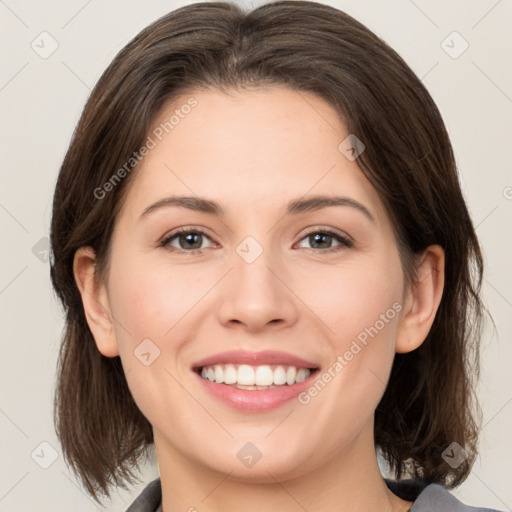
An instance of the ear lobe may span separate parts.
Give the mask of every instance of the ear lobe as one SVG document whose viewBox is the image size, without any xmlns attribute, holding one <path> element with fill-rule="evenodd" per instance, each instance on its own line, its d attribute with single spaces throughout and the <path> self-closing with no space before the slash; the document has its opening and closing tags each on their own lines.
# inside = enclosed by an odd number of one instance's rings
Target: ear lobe
<svg viewBox="0 0 512 512">
<path fill-rule="evenodd" d="M 99 351 L 105 356 L 112 357 L 119 355 L 119 351 L 106 288 L 103 283 L 98 283 L 95 274 L 95 269 L 96 263 L 94 250 L 90 247 L 81 247 L 75 253 L 73 265 L 73 270 L 76 283 L 81 295 L 82 301 L 87 322 L 92 333 Z"/>
<path fill-rule="evenodd" d="M 445 265 L 445 259 L 444 250 L 438 245 L 431 245 L 422 254 L 418 268 L 416 281 L 409 286 L 397 334 L 396 353 L 406 353 L 416 349 L 424 342 L 432 326 L 442 297 L 445 277 L 444 271 Z"/>
</svg>

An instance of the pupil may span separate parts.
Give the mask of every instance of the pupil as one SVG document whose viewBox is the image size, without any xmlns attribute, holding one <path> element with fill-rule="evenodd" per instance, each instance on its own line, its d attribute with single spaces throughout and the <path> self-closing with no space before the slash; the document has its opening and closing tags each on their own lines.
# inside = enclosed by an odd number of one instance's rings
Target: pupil
<svg viewBox="0 0 512 512">
<path fill-rule="evenodd" d="M 200 237 L 201 235 L 197 233 L 188 233 L 190 234 L 182 235 L 182 241 L 184 240 L 186 244 L 190 244 L 194 245 L 194 238 L 196 237 Z M 312 235 L 313 240 L 313 244 L 317 243 L 322 244 L 322 240 L 324 240 L 324 245 L 326 239 L 330 238 L 330 236 L 321 234 L 314 234 L 316 235 Z M 199 242 L 199 246 L 197 246 L 197 239 L 196 241 L 196 247 L 192 247 L 195 248 L 199 248 L 201 244 Z"/>
<path fill-rule="evenodd" d="M 193 237 L 200 237 L 200 235 L 196 233 L 192 233 L 190 234 L 182 235 L 182 242 L 184 238 L 186 244 L 191 243 L 194 245 Z M 198 247 L 191 247 L 194 248 L 199 248 L 201 244 L 200 242 Z"/>
<path fill-rule="evenodd" d="M 314 243 L 318 243 L 316 242 L 322 243 L 320 239 L 324 238 L 322 239 L 331 238 L 328 235 L 316 234 L 314 236 L 313 234 Z"/>
</svg>

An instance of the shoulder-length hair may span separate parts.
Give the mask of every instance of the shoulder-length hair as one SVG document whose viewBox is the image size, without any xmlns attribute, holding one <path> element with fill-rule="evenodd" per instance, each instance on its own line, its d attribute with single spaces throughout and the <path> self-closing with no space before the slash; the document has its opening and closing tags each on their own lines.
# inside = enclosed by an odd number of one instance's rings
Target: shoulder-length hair
<svg viewBox="0 0 512 512">
<path fill-rule="evenodd" d="M 483 265 L 479 243 L 460 188 L 453 151 L 440 113 L 429 93 L 402 58 L 372 31 L 342 11 L 316 2 L 284 0 L 266 4 L 247 13 L 234 3 L 206 2 L 185 6 L 167 14 L 143 30 L 121 50 L 98 81 L 85 106 L 60 169 L 54 197 L 51 227 L 51 281 L 65 309 L 65 326 L 59 357 L 53 416 L 65 459 L 97 502 L 99 493 L 110 495 L 109 487 L 135 483 L 134 470 L 153 442 L 152 427 L 136 405 L 129 391 L 119 357 L 107 358 L 99 353 L 85 318 L 82 302 L 73 274 L 73 257 L 79 246 L 91 246 L 96 253 L 98 280 L 104 277 L 115 219 L 134 172 L 127 172 L 104 194 L 106 182 L 142 147 L 162 106 L 188 92 L 208 88 L 224 91 L 276 84 L 317 94 L 335 108 L 350 133 L 356 135 L 367 147 L 356 161 L 379 194 L 392 221 L 406 278 L 414 278 L 414 256 L 432 244 L 442 245 L 446 258 L 444 293 L 431 330 L 422 346 L 408 354 L 396 354 L 388 386 L 375 413 L 375 443 L 398 479 L 408 476 L 454 488 L 468 476 L 476 454 L 478 405 L 475 398 L 473 377 L 478 377 L 478 346 L 484 309 L 480 299 Z M 443 451 L 454 441 L 464 447 L 468 456 L 456 469 L 442 459 Z"/>
</svg>

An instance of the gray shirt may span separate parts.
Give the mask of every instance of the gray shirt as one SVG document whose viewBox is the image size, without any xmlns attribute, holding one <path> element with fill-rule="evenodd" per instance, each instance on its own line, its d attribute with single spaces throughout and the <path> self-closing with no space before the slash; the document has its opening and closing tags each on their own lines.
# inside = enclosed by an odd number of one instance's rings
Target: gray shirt
<svg viewBox="0 0 512 512">
<path fill-rule="evenodd" d="M 386 481 L 387 485 L 395 494 L 408 501 L 413 501 L 413 505 L 408 512 L 500 512 L 494 509 L 467 506 L 461 502 L 445 488 L 437 484 L 426 484 L 415 481 L 396 482 Z M 147 485 L 142 492 L 127 510 L 126 512 L 157 512 L 161 504 L 162 496 L 160 479 L 156 479 Z"/>
</svg>

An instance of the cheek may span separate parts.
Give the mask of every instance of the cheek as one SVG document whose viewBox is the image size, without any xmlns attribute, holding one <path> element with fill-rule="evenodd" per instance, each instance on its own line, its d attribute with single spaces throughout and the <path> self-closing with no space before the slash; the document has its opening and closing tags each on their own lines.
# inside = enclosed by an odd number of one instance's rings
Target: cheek
<svg viewBox="0 0 512 512">
<path fill-rule="evenodd" d="M 110 285 L 112 292 L 111 301 L 113 305 L 113 314 L 117 316 L 123 327 L 116 326 L 116 330 L 123 344 L 127 338 L 126 333 L 130 333 L 128 343 L 132 346 L 147 338 L 154 339 L 157 344 L 169 337 L 170 332 L 193 307 L 201 296 L 207 291 L 207 284 L 204 280 L 194 276 L 191 271 L 183 271 L 160 264 L 152 265 L 144 264 L 133 261 L 118 265 L 112 269 L 110 277 Z"/>
<path fill-rule="evenodd" d="M 396 332 L 397 314 L 401 307 L 403 283 L 403 275 L 398 258 L 388 257 L 379 260 L 363 260 L 345 269 L 329 269 L 323 279 L 328 285 L 309 295 L 313 304 L 312 308 L 324 322 L 329 332 L 329 339 L 333 340 L 337 350 L 347 350 L 352 340 L 358 339 L 362 342 L 377 337 L 393 339 Z"/>
<path fill-rule="evenodd" d="M 202 300 L 211 288 L 212 279 L 192 268 L 151 261 L 135 258 L 129 259 L 118 258 L 117 264 L 112 266 L 109 277 L 110 298 L 120 355 L 129 387 L 138 406 L 150 421 L 154 419 L 155 410 L 162 410 L 162 404 L 176 404 L 183 401 L 183 394 L 173 377 L 182 382 L 188 369 L 178 364 L 183 358 L 197 327 L 196 316 L 206 302 Z"/>
<path fill-rule="evenodd" d="M 336 415 L 343 417 L 348 414 L 354 420 L 356 416 L 361 415 L 361 421 L 373 412 L 385 389 L 395 353 L 395 343 L 402 305 L 402 297 L 403 275 L 398 260 L 390 257 L 367 264 L 351 266 L 350 272 L 333 272 L 328 276 L 324 276 L 329 284 L 329 289 L 323 293 L 310 294 L 313 309 L 322 320 L 323 330 L 328 343 L 325 348 L 329 361 L 327 367 L 322 369 L 318 384 L 303 397 L 303 403 L 313 400 L 315 396 L 322 394 L 322 398 L 316 404 L 329 402 Z"/>
<path fill-rule="evenodd" d="M 176 333 L 183 324 L 179 323 L 204 292 L 200 280 L 189 280 L 190 272 L 186 275 L 159 264 L 150 265 L 135 258 L 123 261 L 120 257 L 116 265 L 112 265 L 109 277 L 110 298 L 121 359 L 130 391 L 137 405 L 141 411 L 152 424 L 158 423 L 158 419 L 172 417 L 174 405 L 183 402 L 183 393 L 175 378 L 181 381 L 182 376 L 177 373 L 172 361 L 179 359 L 184 343 Z"/>
</svg>

